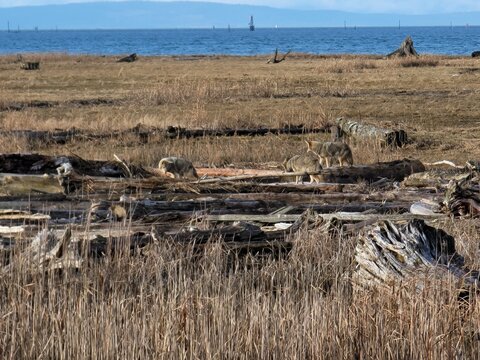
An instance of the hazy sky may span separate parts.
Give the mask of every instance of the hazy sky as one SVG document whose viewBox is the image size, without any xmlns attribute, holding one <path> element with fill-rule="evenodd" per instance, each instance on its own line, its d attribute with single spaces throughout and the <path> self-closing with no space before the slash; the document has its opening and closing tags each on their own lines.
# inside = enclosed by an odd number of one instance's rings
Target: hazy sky
<svg viewBox="0 0 480 360">
<path fill-rule="evenodd" d="M 301 0 L 297 1 L 291 0 L 220 0 L 211 2 L 238 3 L 254 5 L 265 5 L 275 7 L 306 9 L 326 9 L 368 13 L 377 12 L 391 13 L 414 14 L 457 12 L 480 11 L 480 0 L 361 0 Z M 93 0 L 0 0 L 0 6 L 5 7 L 32 5 L 56 4 L 91 1 Z"/>
</svg>

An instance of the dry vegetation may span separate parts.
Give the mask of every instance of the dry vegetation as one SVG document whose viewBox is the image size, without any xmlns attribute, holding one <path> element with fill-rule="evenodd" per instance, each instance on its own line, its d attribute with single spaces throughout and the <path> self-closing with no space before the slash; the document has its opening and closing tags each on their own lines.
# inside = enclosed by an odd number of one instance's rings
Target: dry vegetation
<svg viewBox="0 0 480 360">
<path fill-rule="evenodd" d="M 305 229 L 292 239 L 296 245 L 290 254 L 241 255 L 226 251 L 215 237 L 202 253 L 170 243 L 155 244 L 134 257 L 120 253 L 91 262 L 76 273 L 36 275 L 20 266 L 0 275 L 0 358 L 23 359 L 125 358 L 208 359 L 379 359 L 472 359 L 480 357 L 480 307 L 476 297 L 461 302 L 453 284 L 438 283 L 433 278 L 420 294 L 408 282 L 392 290 L 353 292 L 347 277 L 351 270 L 356 236 L 331 236 Z M 41 60 L 41 71 L 22 71 L 14 56 L 0 57 L 0 130 L 80 128 L 103 132 L 134 127 L 138 123 L 157 126 L 176 125 L 207 128 L 273 126 L 288 124 L 320 125 L 342 116 L 405 129 L 415 142 L 397 151 L 364 144 L 352 144 L 355 162 L 366 163 L 410 156 L 426 161 L 447 159 L 459 162 L 480 158 L 480 74 L 478 61 L 462 58 L 424 57 L 413 60 L 388 60 L 371 57 L 324 57 L 294 55 L 279 65 L 267 65 L 263 58 L 205 57 L 179 58 L 143 58 L 132 64 L 116 64 L 112 58 L 57 55 L 30 55 Z M 111 159 L 114 152 L 131 161 L 153 166 L 164 155 L 184 155 L 197 163 L 219 166 L 233 163 L 237 166 L 278 162 L 304 150 L 303 136 L 271 136 L 255 138 L 156 139 L 142 146 L 133 137 L 108 141 L 89 141 L 49 146 L 8 136 L 0 137 L 0 152 L 36 151 L 59 154 L 72 151 L 86 158 Z M 478 219 L 441 224 L 457 241 L 457 249 L 471 268 L 480 269 Z M 12 103 L 48 102 L 49 107 L 28 107 L 19 111 L 7 110 Z"/>
</svg>

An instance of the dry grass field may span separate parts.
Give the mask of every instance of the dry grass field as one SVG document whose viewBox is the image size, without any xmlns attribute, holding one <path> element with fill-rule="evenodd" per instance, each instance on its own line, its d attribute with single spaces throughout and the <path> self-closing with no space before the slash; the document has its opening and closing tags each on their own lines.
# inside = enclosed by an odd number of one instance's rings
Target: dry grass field
<svg viewBox="0 0 480 360">
<path fill-rule="evenodd" d="M 264 58 L 211 57 L 186 57 L 182 58 L 160 57 L 144 58 L 134 63 L 116 63 L 112 57 L 49 55 L 29 56 L 41 61 L 41 71 L 22 71 L 14 56 L 0 58 L 0 110 L 14 103 L 42 102 L 49 107 L 30 107 L 20 111 L 0 111 L 0 129 L 37 129 L 41 130 L 78 128 L 104 132 L 132 127 L 138 123 L 160 127 L 171 125 L 200 128 L 278 126 L 291 124 L 320 125 L 342 116 L 388 127 L 399 127 L 407 131 L 414 143 L 399 151 L 370 150 L 363 144 L 352 144 L 358 164 L 403 157 L 417 157 L 424 161 L 447 159 L 463 162 L 469 158 L 479 158 L 480 116 L 480 68 L 478 60 L 463 58 L 425 57 L 412 60 L 388 60 L 372 57 L 293 56 L 281 64 L 266 64 Z M 134 141 L 95 142 L 67 144 L 71 150 L 87 158 L 111 159 L 113 150 L 131 161 L 152 165 L 162 156 L 174 154 L 186 156 L 195 162 L 216 165 L 281 161 L 286 157 L 303 150 L 302 137 L 271 136 L 264 138 L 232 139 L 205 139 L 189 141 L 159 141 L 142 148 Z M 36 151 L 62 153 L 64 148 L 47 148 L 39 144 L 26 144 L 16 139 L 1 139 L 0 151 Z"/>
<path fill-rule="evenodd" d="M 480 359 L 480 303 L 476 297 L 461 302 L 453 284 L 425 278 L 427 285 L 418 293 L 409 282 L 387 290 L 354 291 L 347 278 L 352 269 L 356 236 L 331 236 L 304 228 L 291 239 L 296 246 L 289 254 L 239 255 L 227 252 L 214 237 L 202 253 L 170 243 L 153 244 L 138 257 L 120 253 L 90 262 L 76 273 L 36 275 L 22 265 L 0 275 L 0 358 L 7 359 Z M 145 57 L 132 64 L 117 63 L 110 57 L 51 55 L 30 55 L 41 62 L 41 71 L 22 71 L 14 56 L 0 56 L 0 130 L 29 129 L 44 130 L 80 128 L 104 133 L 141 124 L 163 127 L 174 125 L 193 128 L 280 126 L 287 124 L 322 125 L 342 116 L 388 127 L 398 127 L 406 130 L 413 142 L 401 149 L 387 149 L 364 143 L 351 143 L 355 162 L 364 163 L 408 157 L 429 161 L 447 159 L 462 164 L 469 159 L 480 159 L 480 61 L 470 58 L 426 57 L 410 60 L 388 60 L 375 57 L 293 55 L 281 64 L 266 64 L 266 59 L 258 57 Z M 80 141 L 63 145 L 34 144 L 7 134 L 0 138 L 0 152 L 39 152 L 58 155 L 73 152 L 85 158 L 112 159 L 113 152 L 130 161 L 153 166 L 165 155 L 186 156 L 196 164 L 250 166 L 274 166 L 285 158 L 303 151 L 305 138 L 329 138 L 325 135 L 212 138 L 167 140 L 158 138 L 142 145 L 134 138 Z M 478 220 L 446 221 L 440 226 L 456 238 L 457 251 L 465 257 L 467 267 L 480 269 Z M 31 105 L 19 110 L 11 110 L 12 103 Z"/>
</svg>

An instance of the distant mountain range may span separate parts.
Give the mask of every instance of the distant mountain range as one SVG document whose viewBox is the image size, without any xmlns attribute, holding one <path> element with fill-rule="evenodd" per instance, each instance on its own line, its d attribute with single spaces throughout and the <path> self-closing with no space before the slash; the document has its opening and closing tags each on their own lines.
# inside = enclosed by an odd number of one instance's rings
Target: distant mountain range
<svg viewBox="0 0 480 360">
<path fill-rule="evenodd" d="M 421 26 L 460 26 L 480 24 L 480 12 L 422 15 L 380 14 L 365 14 L 326 10 L 300 10 L 282 9 L 263 6 L 235 5 L 217 3 L 176 1 L 170 2 L 127 1 L 123 2 L 103 2 L 0 8 L 0 30 L 7 30 L 7 23 L 11 29 L 33 29 L 37 26 L 39 30 L 52 29 L 157 29 L 180 28 L 225 28 L 229 25 L 233 28 L 247 28 L 252 14 L 257 28 L 286 27 L 347 27 L 384 26 Z"/>
</svg>

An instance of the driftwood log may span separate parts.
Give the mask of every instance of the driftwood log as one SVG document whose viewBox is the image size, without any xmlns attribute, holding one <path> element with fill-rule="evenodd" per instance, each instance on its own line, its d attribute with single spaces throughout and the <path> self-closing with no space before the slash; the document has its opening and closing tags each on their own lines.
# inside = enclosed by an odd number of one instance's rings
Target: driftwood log
<svg viewBox="0 0 480 360">
<path fill-rule="evenodd" d="M 338 118 L 336 121 L 340 134 L 360 140 L 374 141 L 379 143 L 384 146 L 396 146 L 400 147 L 408 143 L 408 139 L 407 133 L 403 130 L 391 129 L 386 129 L 371 125 L 360 123 L 356 121 L 343 118 Z"/>
<path fill-rule="evenodd" d="M 418 56 L 418 54 L 413 45 L 413 41 L 411 37 L 407 36 L 398 49 L 392 52 L 387 55 L 388 58 L 393 57 L 403 57 L 414 56 Z"/>
<path fill-rule="evenodd" d="M 464 267 L 463 258 L 455 251 L 455 239 L 443 231 L 427 225 L 421 220 L 412 220 L 405 224 L 394 223 L 386 221 L 366 228 L 359 238 L 355 253 L 356 267 L 352 276 L 353 284 L 360 287 L 380 286 L 387 287 L 398 285 L 403 282 L 413 281 L 417 290 L 422 290 L 426 279 L 453 279 L 461 286 L 478 284 L 477 274 L 471 273 Z"/>
<path fill-rule="evenodd" d="M 270 63 L 276 64 L 281 62 L 285 60 L 288 54 L 290 54 L 291 50 L 290 50 L 283 55 L 283 57 L 279 58 L 278 55 L 278 48 L 276 48 L 275 51 L 274 56 L 267 61 L 267 64 Z"/>
<path fill-rule="evenodd" d="M 11 262 L 2 269 L 4 273 L 8 272 L 17 267 L 24 269 L 29 269 L 33 272 L 42 272 L 50 270 L 72 268 L 80 268 L 83 261 L 79 254 L 78 243 L 72 243 L 72 233 L 70 228 L 67 228 L 59 238 L 54 232 L 45 229 L 38 233 L 28 246 L 17 255 L 13 257 Z"/>
<path fill-rule="evenodd" d="M 264 136 L 270 134 L 276 135 L 283 134 L 298 135 L 310 133 L 323 133 L 329 131 L 328 126 L 316 128 L 308 127 L 304 125 L 293 125 L 277 128 L 247 128 L 233 129 L 229 128 L 223 129 L 187 129 L 173 126 L 169 126 L 165 131 L 167 137 L 172 139 L 181 138 L 192 138 L 212 136 L 216 137 L 221 136 Z"/>
<path fill-rule="evenodd" d="M 471 216 L 476 217 L 480 216 L 480 176 L 472 174 L 472 175 L 460 181 L 451 181 L 445 194 L 445 198 L 443 202 L 444 211 L 454 216 Z"/>
<path fill-rule="evenodd" d="M 402 181 L 405 177 L 415 173 L 425 171 L 425 167 L 419 160 L 409 159 L 404 159 L 388 162 L 380 162 L 375 164 L 365 165 L 356 165 L 348 167 L 333 167 L 322 170 L 319 174 L 322 181 L 328 183 L 354 183 L 360 180 L 364 180 L 368 182 L 372 182 L 384 178 L 397 181 Z"/>
<path fill-rule="evenodd" d="M 22 69 L 27 70 L 39 70 L 40 68 L 40 62 L 27 62 L 22 64 Z"/>
<path fill-rule="evenodd" d="M 293 125 L 276 128 L 244 128 L 234 129 L 230 128 L 214 129 L 188 129 L 174 126 L 170 126 L 166 128 L 154 127 L 147 127 L 140 124 L 132 128 L 104 133 L 93 132 L 85 130 L 75 129 L 57 130 L 53 131 L 31 130 L 0 130 L 0 136 L 22 138 L 29 142 L 39 142 L 51 144 L 64 144 L 73 141 L 87 141 L 118 138 L 128 136 L 133 136 L 138 138 L 139 143 L 146 143 L 163 140 L 164 138 L 171 139 L 227 136 L 260 136 L 286 134 L 297 135 L 313 133 L 324 133 L 330 131 L 329 126 L 319 127 L 310 127 L 303 125 Z M 32 102 L 27 104 L 19 103 L 0 105 L 0 111 L 19 111 L 31 107 L 47 107 L 59 105 L 56 103 Z M 102 100 L 102 104 L 110 100 Z"/>
<path fill-rule="evenodd" d="M 118 60 L 117 62 L 133 62 L 139 59 L 136 53 L 132 53 L 134 54 L 131 54 Z"/>
</svg>

